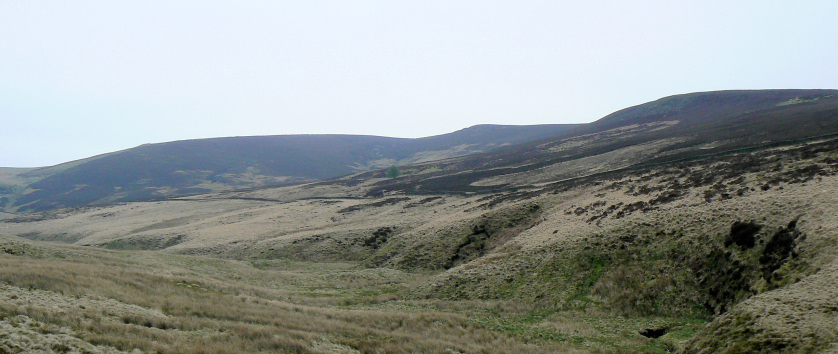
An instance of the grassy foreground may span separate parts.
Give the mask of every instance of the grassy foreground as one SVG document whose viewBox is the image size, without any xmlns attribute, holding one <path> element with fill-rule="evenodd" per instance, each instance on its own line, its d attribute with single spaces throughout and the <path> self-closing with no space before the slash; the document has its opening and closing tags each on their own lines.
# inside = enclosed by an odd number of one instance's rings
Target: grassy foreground
<svg viewBox="0 0 838 354">
<path fill-rule="evenodd" d="M 483 193 L 430 195 L 397 191 L 399 186 L 416 187 L 407 177 L 396 180 L 371 176 L 298 186 L 203 195 L 175 200 L 59 210 L 4 219 L 0 232 L 24 238 L 0 237 L 0 352 L 322 352 L 686 352 L 838 352 L 838 212 L 838 139 L 830 136 L 641 167 L 611 170 L 615 155 L 601 156 L 561 168 L 488 175 L 475 186 L 490 189 L 519 179 L 519 188 Z M 611 169 L 591 176 L 567 179 L 569 169 L 588 170 Z M 446 179 L 433 177 L 421 186 L 446 185 Z M 631 146 L 617 155 L 628 156 L 644 151 Z M 448 176 L 472 186 L 463 173 Z"/>
<path fill-rule="evenodd" d="M 502 301 L 479 302 L 434 300 L 407 300 L 412 284 L 426 280 L 426 275 L 381 268 L 369 269 L 345 263 L 302 263 L 282 261 L 246 262 L 148 252 L 114 251 L 36 242 L 5 236 L 0 239 L 0 333 L 0 352 L 27 352 L 35 350 L 62 352 L 109 352 L 139 350 L 146 352 L 481 352 L 631 351 L 658 352 L 673 348 L 673 343 L 641 337 L 637 332 L 650 327 L 679 327 L 669 339 L 685 339 L 704 323 L 699 319 L 628 318 L 589 311 L 543 312 Z"/>
</svg>

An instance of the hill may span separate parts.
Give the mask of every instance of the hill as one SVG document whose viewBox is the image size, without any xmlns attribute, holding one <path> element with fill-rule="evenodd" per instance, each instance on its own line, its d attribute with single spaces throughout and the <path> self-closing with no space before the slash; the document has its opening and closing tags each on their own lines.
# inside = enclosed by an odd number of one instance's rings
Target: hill
<svg viewBox="0 0 838 354">
<path fill-rule="evenodd" d="M 146 145 L 56 166 L 36 169 L 6 169 L 5 175 L 0 175 L 0 206 L 11 212 L 36 211 L 93 204 L 144 200 L 224 190 L 287 184 L 326 179 L 361 171 L 398 164 L 429 161 L 474 153 L 543 138 L 570 129 L 572 125 L 511 126 L 480 125 L 444 135 L 415 139 L 341 135 L 301 135 L 238 137 L 192 140 Z"/>
<path fill-rule="evenodd" d="M 390 190 L 415 193 L 482 192 L 524 187 L 638 167 L 699 158 L 838 134 L 838 90 L 767 90 L 763 91 L 720 91 L 672 96 L 615 112 L 595 122 L 577 127 L 549 138 L 470 157 L 464 157 L 423 165 L 425 169 L 433 172 L 404 178 L 398 181 L 383 181 L 372 193 Z M 357 178 L 374 177 L 376 172 L 369 172 Z"/>
<path fill-rule="evenodd" d="M 838 212 L 838 92 L 822 90 L 717 91 L 674 96 L 619 111 L 598 121 L 544 139 L 452 159 L 403 165 L 403 175 L 393 180 L 380 169 L 307 184 L 203 194 L 153 201 L 50 211 L 0 220 L 0 265 L 3 274 L 11 274 L 0 289 L 0 310 L 9 315 L 0 324 L 13 331 L 41 339 L 32 328 L 74 334 L 66 346 L 189 352 L 221 350 L 327 352 L 382 351 L 405 352 L 828 352 L 838 350 Z M 67 311 L 83 305 L 86 311 Z"/>
</svg>

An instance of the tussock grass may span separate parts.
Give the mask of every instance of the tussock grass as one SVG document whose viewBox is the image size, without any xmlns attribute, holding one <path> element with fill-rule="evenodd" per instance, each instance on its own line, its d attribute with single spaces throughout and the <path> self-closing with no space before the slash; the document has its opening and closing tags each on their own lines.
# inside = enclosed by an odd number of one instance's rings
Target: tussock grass
<svg viewBox="0 0 838 354">
<path fill-rule="evenodd" d="M 390 284 L 404 273 L 381 271 L 391 277 L 387 282 L 379 281 L 366 269 L 351 269 L 346 264 L 310 266 L 305 274 L 302 264 L 287 264 L 260 270 L 247 263 L 196 257 L 137 252 L 111 251 L 26 242 L 29 247 L 62 250 L 65 258 L 38 258 L 5 254 L 0 256 L 0 272 L 3 284 L 0 288 L 0 310 L 6 316 L 22 315 L 44 326 L 67 329 L 76 337 L 91 345 L 127 351 L 138 349 L 143 351 L 180 353 L 205 352 L 319 352 L 318 348 L 339 348 L 364 352 L 441 352 L 449 349 L 461 352 L 550 352 L 568 348 L 562 340 L 547 338 L 532 344 L 516 335 L 471 320 L 468 312 L 457 312 L 419 307 L 412 309 L 394 305 L 400 303 L 398 287 Z M 324 301 L 316 294 L 327 289 L 334 290 L 333 301 Z M 359 278 L 365 278 L 362 289 L 349 285 Z M 269 278 L 287 279 L 287 282 L 261 282 Z"/>
<path fill-rule="evenodd" d="M 0 310 L 9 319 L 19 315 L 47 332 L 69 333 L 93 347 L 162 352 L 438 352 L 673 351 L 683 346 L 725 348 L 714 336 L 733 330 L 731 338 L 750 349 L 766 343 L 797 343 L 834 312 L 835 286 L 823 279 L 835 275 L 838 186 L 835 142 L 792 146 L 609 174 L 600 178 L 527 187 L 519 191 L 480 195 L 428 197 L 408 194 L 369 200 L 342 198 L 265 201 L 271 190 L 247 192 L 262 199 L 211 199 L 122 205 L 3 225 L 8 232 L 103 246 L 110 240 L 161 242 L 172 238 L 184 241 L 161 252 L 92 249 L 7 238 L 0 242 Z M 748 344 L 747 334 L 760 329 L 778 338 Z M 820 348 L 837 336 L 828 334 L 799 348 Z M 740 235 L 732 229 L 741 224 L 759 225 L 755 234 Z M 815 301 L 811 309 L 784 301 L 797 298 Z M 208 254 L 226 259 L 164 253 Z M 823 285 L 818 298 L 804 296 Z M 653 339 L 641 333 L 666 333 Z M 788 333 L 778 330 L 791 326 L 799 329 Z M 768 304 L 777 314 L 760 311 Z"/>
</svg>

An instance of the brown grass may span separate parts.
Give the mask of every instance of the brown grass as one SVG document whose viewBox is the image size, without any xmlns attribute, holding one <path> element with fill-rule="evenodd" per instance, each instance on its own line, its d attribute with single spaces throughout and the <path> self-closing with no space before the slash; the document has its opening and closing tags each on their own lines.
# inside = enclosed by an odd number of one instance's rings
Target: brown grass
<svg viewBox="0 0 838 354">
<path fill-rule="evenodd" d="M 737 173 L 753 155 L 743 154 L 725 159 L 660 167 L 555 189 L 548 184 L 519 191 L 489 195 L 447 196 L 422 204 L 426 196 L 385 196 L 402 201 L 378 206 L 380 199 L 355 199 L 367 187 L 312 185 L 191 197 L 185 200 L 128 204 L 56 213 L 57 217 L 34 222 L 0 223 L 0 232 L 107 247 L 159 245 L 181 237 L 183 242 L 160 251 L 111 251 L 7 238 L 0 248 L 0 309 L 9 319 L 20 314 L 46 328 L 57 328 L 98 347 L 165 352 L 447 352 L 657 351 L 676 349 L 713 314 L 693 318 L 692 310 L 704 296 L 685 266 L 684 257 L 721 243 L 735 221 L 753 221 L 772 229 L 798 218 L 797 229 L 806 236 L 795 250 L 811 269 L 823 268 L 821 276 L 835 276 L 838 173 L 833 152 L 804 158 L 791 149 L 760 152 L 765 159 L 747 173 Z M 822 313 L 783 304 L 781 314 L 750 316 L 776 294 L 787 299 L 804 296 L 783 287 L 742 302 L 738 313 L 749 313 L 747 330 L 762 328 L 769 332 L 799 323 L 810 323 Z M 489 225 L 532 203 L 541 206 L 531 218 L 496 230 Z M 365 240 L 384 227 L 394 230 L 383 244 L 365 248 Z M 673 333 L 654 340 L 639 336 L 638 330 L 670 326 Z M 487 247 L 465 244 L 478 224 L 485 227 Z M 736 327 L 736 318 L 724 317 L 704 337 Z M 461 262 L 446 262 L 470 245 L 477 251 L 465 252 Z M 821 299 L 826 303 L 838 293 L 830 284 Z M 811 166 L 821 166 L 825 173 L 806 175 Z M 788 279 L 791 283 L 811 274 L 808 270 Z M 794 338 L 813 332 L 806 326 Z M 211 255 L 225 259 L 182 255 Z"/>
<path fill-rule="evenodd" d="M 442 352 L 448 350 L 463 352 L 551 352 L 568 348 L 560 341 L 542 341 L 530 344 L 503 332 L 471 321 L 468 312 L 463 313 L 399 306 L 398 293 L 389 293 L 389 288 L 369 280 L 364 291 L 328 276 L 329 267 L 314 266 L 315 271 L 297 276 L 312 282 L 301 286 L 266 282 L 260 287 L 261 279 L 292 277 L 288 271 L 303 273 L 300 269 L 257 269 L 245 263 L 193 257 L 93 250 L 16 241 L 14 245 L 24 245 L 29 248 L 47 248 L 64 258 L 38 258 L 27 256 L 0 255 L 0 272 L 4 286 L 0 286 L 0 311 L 6 316 L 23 315 L 39 323 L 71 330 L 74 336 L 94 345 L 129 351 L 133 349 L 154 352 L 190 353 L 195 352 L 307 352 L 353 350 L 364 352 Z M 323 287 L 341 287 L 350 291 L 336 291 L 335 301 L 321 301 Z M 352 303 L 346 306 L 327 305 L 335 302 Z M 344 265 L 332 267 L 350 272 Z M 366 270 L 360 270 L 357 277 L 364 277 Z"/>
</svg>

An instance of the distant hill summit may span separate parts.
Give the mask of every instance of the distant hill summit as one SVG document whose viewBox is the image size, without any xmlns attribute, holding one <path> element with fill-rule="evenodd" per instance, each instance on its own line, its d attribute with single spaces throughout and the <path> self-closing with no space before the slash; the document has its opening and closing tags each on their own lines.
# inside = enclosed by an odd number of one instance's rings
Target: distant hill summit
<svg viewBox="0 0 838 354">
<path fill-rule="evenodd" d="M 597 121 L 574 128 L 545 139 L 485 153 L 432 163 L 434 173 L 406 176 L 397 181 L 382 181 L 373 194 L 383 191 L 396 191 L 416 193 L 456 193 L 490 192 L 538 185 L 641 166 L 709 156 L 798 140 L 838 134 L 838 90 L 754 90 L 703 92 L 672 96 L 624 109 L 608 115 Z M 381 172 L 369 172 L 358 178 L 365 178 Z"/>
<path fill-rule="evenodd" d="M 46 168 L 32 169 L 0 169 L 0 211 L 11 212 L 41 211 L 57 208 L 167 198 L 192 194 L 324 180 L 369 171 L 338 183 L 359 183 L 367 179 L 384 177 L 381 169 L 395 164 L 412 165 L 401 178 L 381 180 L 370 192 L 374 195 L 390 192 L 415 193 L 474 193 L 523 188 L 626 169 L 750 149 L 802 139 L 810 139 L 838 132 L 838 90 L 737 90 L 693 93 L 671 96 L 617 111 L 589 124 L 520 126 L 480 125 L 441 135 L 416 139 L 350 135 L 298 135 L 234 137 L 179 141 L 146 145 Z"/>
<path fill-rule="evenodd" d="M 135 201 L 188 194 L 320 180 L 392 165 L 431 161 L 481 152 L 549 137 L 574 127 L 574 125 L 537 125 L 531 126 L 479 125 L 443 135 L 413 139 L 350 135 L 293 135 L 233 137 L 179 141 L 146 145 L 51 167 L 32 169 L 6 169 L 6 174 L 0 174 L 0 211 L 36 211 L 101 203 Z"/>
<path fill-rule="evenodd" d="M 233 352 L 252 339 L 234 336 L 267 330 L 266 339 L 300 332 L 288 351 L 359 350 L 389 349 L 400 352 L 558 352 L 581 351 L 632 352 L 819 352 L 838 348 L 838 154 L 838 90 L 768 90 L 703 92 L 668 97 L 620 110 L 595 122 L 518 144 L 502 143 L 536 138 L 524 128 L 478 126 L 440 137 L 402 140 L 376 137 L 316 136 L 233 138 L 157 144 L 40 170 L 0 169 L 0 179 L 44 189 L 18 196 L 24 209 L 66 203 L 103 189 L 97 203 L 131 196 L 125 191 L 152 191 L 175 196 L 192 188 L 229 188 L 234 183 L 283 173 L 294 161 L 310 163 L 290 166 L 315 176 L 400 163 L 399 170 L 377 169 L 299 185 L 232 190 L 153 201 L 51 210 L 23 215 L 0 215 L 0 265 L 9 280 L 0 285 L 5 313 L 32 321 L 0 324 L 35 341 L 40 318 L 66 329 L 101 313 L 103 325 L 80 326 L 78 338 L 104 338 L 121 350 L 128 330 L 148 348 L 175 351 L 206 350 L 206 338 L 230 343 Z M 128 314 L 100 312 L 95 306 L 111 308 L 131 305 Z M 195 312 L 192 300 L 197 296 L 208 305 Z M 174 308 L 161 316 L 157 305 L 164 301 Z M 431 343 L 442 327 L 453 335 Z M 489 151 L 438 160 L 443 157 L 475 151 L 482 146 Z M 285 310 L 291 326 L 273 320 Z M 133 165 L 160 168 L 145 175 Z M 259 343 L 254 350 L 285 347 Z M 25 200 L 44 191 L 43 199 Z M 208 319 L 214 332 L 203 331 Z M 229 316 L 229 307 L 244 316 Z M 190 338 L 201 339 L 189 348 Z"/>
<path fill-rule="evenodd" d="M 692 126 L 707 125 L 727 121 L 736 116 L 749 114 L 753 115 L 773 111 L 780 114 L 786 111 L 797 111 L 802 107 L 811 107 L 811 105 L 797 106 L 801 104 L 817 103 L 822 99 L 835 99 L 838 91 L 834 90 L 731 90 L 693 93 L 669 96 L 657 100 L 620 110 L 609 115 L 587 126 L 594 129 L 608 129 L 624 125 L 649 123 L 658 121 L 677 120 L 686 126 Z"/>
</svg>

